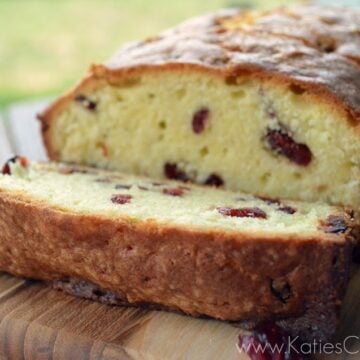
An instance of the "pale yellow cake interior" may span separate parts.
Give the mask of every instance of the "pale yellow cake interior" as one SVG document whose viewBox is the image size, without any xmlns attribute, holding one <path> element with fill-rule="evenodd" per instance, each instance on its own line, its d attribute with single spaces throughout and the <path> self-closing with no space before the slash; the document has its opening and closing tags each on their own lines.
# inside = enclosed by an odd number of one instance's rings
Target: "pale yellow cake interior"
<svg viewBox="0 0 360 360">
<path fill-rule="evenodd" d="M 160 184 L 148 178 L 90 169 L 87 173 L 77 172 L 69 173 L 66 166 L 62 165 L 32 163 L 26 170 L 17 164 L 11 166 L 11 175 L 0 175 L 0 192 L 6 192 L 30 201 L 35 205 L 40 203 L 65 212 L 98 215 L 104 217 L 128 219 L 135 222 L 150 220 L 155 220 L 158 224 L 183 226 L 187 229 L 202 229 L 211 230 L 222 229 L 228 231 L 243 232 L 261 234 L 273 236 L 287 234 L 305 238 L 309 235 L 318 236 L 320 232 L 324 234 L 323 230 L 319 229 L 321 221 L 325 221 L 329 215 L 341 215 L 342 211 L 338 208 L 327 205 L 292 201 L 283 201 L 280 206 L 289 206 L 296 210 L 293 215 L 279 210 L 279 205 L 269 203 L 251 195 L 221 190 L 209 187 L 201 187 L 187 184 L 182 196 L 173 196 L 164 193 L 164 189 L 181 187 L 181 183 L 170 181 L 164 181 Z M 266 213 L 267 218 L 234 217 L 222 215 L 218 210 L 219 207 L 242 208 L 258 208 Z M 129 203 L 123 204 L 114 203 L 110 200 L 114 194 L 131 195 L 132 199 Z M 126 185 L 130 185 L 127 190 Z"/>
<path fill-rule="evenodd" d="M 161 75 L 148 73 L 118 85 L 108 85 L 92 91 L 85 91 L 83 95 L 96 102 L 96 111 L 90 111 L 81 103 L 73 101 L 59 113 L 50 130 L 50 140 L 61 161 L 86 164 L 159 178 L 164 177 L 164 164 L 168 162 L 177 164 L 197 182 L 202 183 L 210 174 L 215 173 L 221 176 L 227 189 L 261 193 L 276 197 L 323 201 L 348 205 L 356 209 L 360 208 L 360 146 L 359 135 L 353 127 L 349 126 L 348 119 L 328 103 L 311 96 L 308 92 L 272 83 L 261 82 L 255 79 L 244 81 L 237 85 L 229 85 L 220 77 L 192 72 L 175 71 L 164 71 Z M 289 129 L 296 142 L 306 144 L 314 156 L 309 166 L 301 166 L 267 148 L 264 139 L 267 127 L 274 121 L 266 114 L 266 107 L 270 105 L 275 110 L 278 120 Z M 192 119 L 195 112 L 204 107 L 208 108 L 210 115 L 204 131 L 197 135 L 192 128 Z"/>
</svg>

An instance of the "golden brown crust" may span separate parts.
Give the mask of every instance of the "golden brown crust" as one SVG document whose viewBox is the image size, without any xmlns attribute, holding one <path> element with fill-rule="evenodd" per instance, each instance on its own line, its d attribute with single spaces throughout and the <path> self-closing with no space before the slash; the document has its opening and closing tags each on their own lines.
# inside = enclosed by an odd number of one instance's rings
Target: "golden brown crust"
<svg viewBox="0 0 360 360">
<path fill-rule="evenodd" d="M 129 78 L 149 72 L 156 72 L 160 74 L 167 71 L 174 72 L 204 72 L 212 76 L 218 76 L 228 83 L 236 82 L 238 78 L 253 77 L 275 82 L 286 87 L 295 83 L 308 90 L 311 95 L 330 104 L 334 110 L 342 111 L 353 125 L 359 125 L 360 113 L 360 69 L 358 65 L 360 61 L 360 16 L 358 11 L 330 7 L 296 6 L 273 10 L 269 12 L 250 12 L 235 10 L 222 11 L 188 21 L 173 29 L 166 31 L 158 36 L 124 46 L 107 64 L 92 66 L 87 76 L 76 88 L 58 100 L 39 117 L 42 122 L 44 139 L 50 158 L 58 159 L 51 146 L 51 123 L 62 108 L 78 94 L 107 83 L 118 84 Z"/>
<path fill-rule="evenodd" d="M 325 305 L 323 310 L 334 315 L 327 325 L 327 334 L 332 334 L 335 329 L 336 312 L 343 296 L 348 276 L 352 244 L 349 233 L 345 236 L 339 235 L 339 241 L 334 241 L 334 234 L 326 238 L 307 238 L 303 235 L 289 239 L 238 236 L 232 232 L 194 230 L 178 227 L 161 226 L 152 221 L 135 223 L 121 219 L 109 219 L 98 216 L 63 212 L 36 202 L 27 202 L 19 196 L 0 192 L 0 270 L 18 275 L 50 281 L 76 278 L 88 281 L 122 296 L 129 303 L 153 303 L 170 308 L 177 308 L 194 316 L 205 315 L 220 319 L 236 321 L 240 320 L 279 319 L 301 316 L 321 300 Z"/>
</svg>

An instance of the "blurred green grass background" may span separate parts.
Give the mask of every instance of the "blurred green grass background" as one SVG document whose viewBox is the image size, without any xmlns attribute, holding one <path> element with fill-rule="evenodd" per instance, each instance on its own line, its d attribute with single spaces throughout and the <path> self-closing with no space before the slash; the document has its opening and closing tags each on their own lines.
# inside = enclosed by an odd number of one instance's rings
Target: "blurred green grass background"
<svg viewBox="0 0 360 360">
<path fill-rule="evenodd" d="M 155 0 L 8 0 L 0 0 L 0 108 L 14 101 L 58 94 L 76 82 L 92 62 L 102 62 L 114 53 L 117 48 L 125 42 L 156 34 L 160 30 L 172 26 L 186 18 L 223 7 L 270 7 L 281 4 L 288 4 L 295 1 L 283 0 L 188 0 L 177 1 Z"/>
</svg>

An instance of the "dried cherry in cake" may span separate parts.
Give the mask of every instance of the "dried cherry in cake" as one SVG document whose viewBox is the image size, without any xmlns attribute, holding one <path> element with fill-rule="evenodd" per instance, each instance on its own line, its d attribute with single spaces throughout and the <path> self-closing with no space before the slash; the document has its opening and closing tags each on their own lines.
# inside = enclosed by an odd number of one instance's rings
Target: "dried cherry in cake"
<svg viewBox="0 0 360 360">
<path fill-rule="evenodd" d="M 174 196 L 182 196 L 184 194 L 185 190 L 179 187 L 174 187 L 172 188 L 164 188 L 163 191 L 164 194 Z"/>
<path fill-rule="evenodd" d="M 267 215 L 264 211 L 259 208 L 255 207 L 251 208 L 249 207 L 239 208 L 221 207 L 217 208 L 217 209 L 219 213 L 225 216 L 236 217 L 242 217 L 259 218 L 266 219 Z"/>
<path fill-rule="evenodd" d="M 97 173 L 98 172 L 93 169 L 91 169 L 73 166 L 63 166 L 59 169 L 59 173 L 64 174 L 62 175 L 81 174 L 89 174 L 96 175 Z"/>
<path fill-rule="evenodd" d="M 189 178 L 185 172 L 179 168 L 177 164 L 175 163 L 166 163 L 164 166 L 164 172 L 165 176 L 169 179 L 183 181 L 185 182 L 189 180 Z"/>
<path fill-rule="evenodd" d="M 74 100 L 82 105 L 87 109 L 90 111 L 95 111 L 97 106 L 97 103 L 94 101 L 89 99 L 89 98 L 82 94 L 80 94 L 76 96 Z"/>
<path fill-rule="evenodd" d="M 340 233 L 344 233 L 348 230 L 348 226 L 344 218 L 340 216 L 334 215 L 329 215 L 326 220 L 321 222 L 320 226 L 322 230 L 326 233 L 336 233 L 336 234 Z"/>
<path fill-rule="evenodd" d="M 268 196 L 255 196 L 259 199 L 263 201 L 269 205 L 277 205 L 277 210 L 278 210 L 291 215 L 295 213 L 296 213 L 297 210 L 294 208 L 290 206 L 282 204 L 280 200 L 276 198 L 266 197 Z"/>
<path fill-rule="evenodd" d="M 285 206 L 280 206 L 278 209 L 278 210 L 291 215 L 295 213 L 296 213 L 297 210 L 294 208 L 290 206 L 284 205 Z"/>
<path fill-rule="evenodd" d="M 272 129 L 268 128 L 265 136 L 265 140 L 269 148 L 273 151 L 278 154 L 286 157 L 292 162 L 300 166 L 308 166 L 312 160 L 313 155 L 310 149 L 306 144 L 298 143 L 294 140 L 290 133 L 282 126 L 277 129 Z"/>
<path fill-rule="evenodd" d="M 218 175 L 214 173 L 208 176 L 204 183 L 206 185 L 218 187 L 220 187 L 224 185 L 224 182 L 222 178 Z"/>
<path fill-rule="evenodd" d="M 111 196 L 111 201 L 116 204 L 126 204 L 131 202 L 132 196 L 128 194 L 115 194 Z"/>
<path fill-rule="evenodd" d="M 206 123 L 207 123 L 209 118 L 210 112 L 208 108 L 202 107 L 204 108 L 199 109 L 193 116 L 192 121 L 192 128 L 194 133 L 198 134 L 202 133 L 205 129 Z"/>
<path fill-rule="evenodd" d="M 5 174 L 10 175 L 11 173 L 11 164 L 15 164 L 17 161 L 22 167 L 26 168 L 28 165 L 28 160 L 26 157 L 22 156 L 15 156 L 11 158 L 4 164 L 4 165 L 2 169 L 2 174 Z"/>
</svg>

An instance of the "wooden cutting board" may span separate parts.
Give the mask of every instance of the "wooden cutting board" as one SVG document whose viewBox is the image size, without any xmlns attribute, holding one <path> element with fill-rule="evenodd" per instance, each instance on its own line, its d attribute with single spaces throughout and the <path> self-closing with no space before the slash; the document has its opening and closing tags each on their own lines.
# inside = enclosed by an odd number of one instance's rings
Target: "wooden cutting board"
<svg viewBox="0 0 360 360">
<path fill-rule="evenodd" d="M 238 352 L 236 345 L 240 330 L 234 326 L 220 321 L 197 319 L 181 315 L 157 311 L 148 311 L 140 309 L 109 306 L 73 297 L 52 289 L 39 282 L 22 280 L 5 274 L 0 274 L 0 359 L 18 360 L 23 359 L 62 359 L 66 360 L 97 359 L 136 359 L 173 360 L 177 359 L 196 360 L 204 359 L 209 360 L 246 360 L 246 356 Z M 339 341 L 350 335 L 360 335 L 360 267 L 356 267 L 343 309 L 341 325 L 337 337 Z M 360 358 L 360 352 L 356 355 L 347 354 L 324 356 L 317 356 L 317 359 L 335 359 L 340 360 Z M 351 352 L 360 351 L 360 340 L 351 342 Z"/>
</svg>

